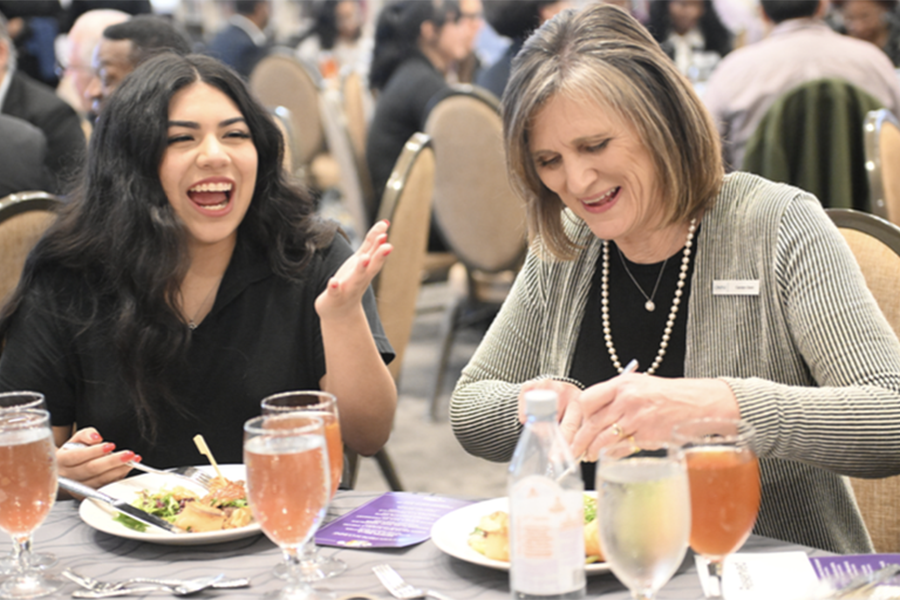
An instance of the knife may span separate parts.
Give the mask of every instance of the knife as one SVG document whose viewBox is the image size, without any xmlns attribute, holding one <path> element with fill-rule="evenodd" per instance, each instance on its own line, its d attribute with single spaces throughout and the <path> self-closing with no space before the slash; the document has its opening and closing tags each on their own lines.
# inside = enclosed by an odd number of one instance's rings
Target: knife
<svg viewBox="0 0 900 600">
<path fill-rule="evenodd" d="M 110 505 L 118 511 L 142 523 L 159 528 L 171 533 L 183 533 L 182 529 L 156 515 L 151 514 L 128 503 L 123 500 L 112 497 L 104 493 L 65 477 L 58 477 L 58 483 L 60 487 L 70 492 L 94 499 Z"/>
</svg>

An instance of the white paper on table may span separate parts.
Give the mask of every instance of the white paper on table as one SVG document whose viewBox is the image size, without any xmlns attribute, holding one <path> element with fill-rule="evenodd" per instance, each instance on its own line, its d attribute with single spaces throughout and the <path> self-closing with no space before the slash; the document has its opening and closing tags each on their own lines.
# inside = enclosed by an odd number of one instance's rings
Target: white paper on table
<svg viewBox="0 0 900 600">
<path fill-rule="evenodd" d="M 805 600 L 816 596 L 819 581 L 806 553 L 799 551 L 795 552 L 765 553 L 741 553 L 730 555 L 725 559 L 722 578 L 723 596 L 727 600 Z"/>
</svg>

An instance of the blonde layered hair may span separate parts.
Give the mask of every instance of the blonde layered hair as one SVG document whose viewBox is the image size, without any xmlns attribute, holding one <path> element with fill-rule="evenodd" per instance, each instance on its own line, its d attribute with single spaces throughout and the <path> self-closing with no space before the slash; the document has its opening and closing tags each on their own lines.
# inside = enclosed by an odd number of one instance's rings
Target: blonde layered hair
<svg viewBox="0 0 900 600">
<path fill-rule="evenodd" d="M 616 6 L 593 5 L 581 11 L 565 11 L 546 23 L 530 37 L 514 60 L 510 79 L 503 95 L 504 138 L 508 165 L 513 185 L 526 202 L 529 236 L 539 236 L 549 251 L 559 259 L 572 259 L 580 248 L 564 232 L 561 217 L 564 204 L 539 178 L 529 146 L 529 133 L 536 116 L 551 98 L 559 94 L 574 100 L 593 103 L 602 109 L 608 108 L 633 127 L 653 159 L 665 214 L 660 215 L 662 225 L 685 221 L 698 215 L 712 205 L 722 184 L 724 173 L 718 132 L 712 119 L 687 79 L 681 75 L 653 38 L 639 22 Z"/>
</svg>

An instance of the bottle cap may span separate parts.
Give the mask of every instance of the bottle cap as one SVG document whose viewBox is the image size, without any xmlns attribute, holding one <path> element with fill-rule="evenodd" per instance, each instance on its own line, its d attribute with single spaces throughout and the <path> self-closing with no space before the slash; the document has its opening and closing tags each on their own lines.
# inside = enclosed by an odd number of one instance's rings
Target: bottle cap
<svg viewBox="0 0 900 600">
<path fill-rule="evenodd" d="M 556 392 L 551 390 L 532 390 L 525 393 L 526 413 L 538 417 L 543 417 L 556 415 L 558 397 Z"/>
</svg>

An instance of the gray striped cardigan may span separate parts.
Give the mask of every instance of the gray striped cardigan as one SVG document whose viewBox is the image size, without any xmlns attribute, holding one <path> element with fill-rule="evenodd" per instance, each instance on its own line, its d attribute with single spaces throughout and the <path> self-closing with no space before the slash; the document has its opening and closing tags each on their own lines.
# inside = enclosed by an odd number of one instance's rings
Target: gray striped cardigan
<svg viewBox="0 0 900 600">
<path fill-rule="evenodd" d="M 688 311 L 685 376 L 721 378 L 731 386 L 743 416 L 756 426 L 761 442 L 763 498 L 755 533 L 841 553 L 868 552 L 873 550 L 847 479 L 841 476 L 882 477 L 900 472 L 900 345 L 870 293 L 848 247 L 813 195 L 742 172 L 728 175 L 714 207 L 704 216 L 699 236 Z M 601 243 L 579 219 L 565 211 L 567 233 L 586 248 L 572 262 L 540 257 L 532 248 L 506 302 L 458 382 L 451 401 L 450 417 L 455 435 L 469 453 L 494 461 L 509 461 L 518 437 L 517 400 L 520 383 L 545 376 L 567 377 Z M 715 280 L 759 280 L 759 296 L 713 296 Z"/>
</svg>

